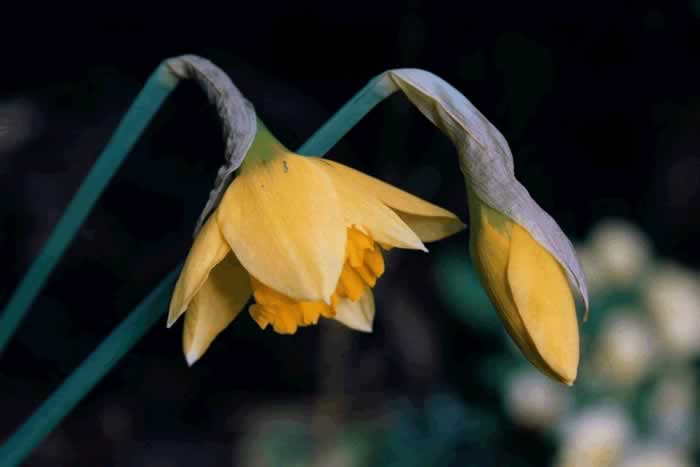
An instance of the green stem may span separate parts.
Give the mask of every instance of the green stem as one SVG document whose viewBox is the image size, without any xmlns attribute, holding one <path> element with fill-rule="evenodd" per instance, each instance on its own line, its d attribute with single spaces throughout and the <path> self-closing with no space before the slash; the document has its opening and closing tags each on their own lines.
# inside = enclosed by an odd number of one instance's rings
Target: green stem
<svg viewBox="0 0 700 467">
<path fill-rule="evenodd" d="M 172 287 L 180 268 L 170 273 L 60 386 L 6 442 L 0 449 L 0 464 L 6 467 L 18 466 L 26 457 L 75 406 L 139 340 L 165 312 L 172 292 Z"/>
<path fill-rule="evenodd" d="M 370 111 L 391 93 L 382 84 L 383 75 L 374 78 L 340 109 L 323 125 L 299 148 L 298 153 L 306 155 L 322 157 Z"/>
<path fill-rule="evenodd" d="M 100 156 L 66 209 L 37 258 L 33 263 L 7 304 L 3 313 L 0 317 L 0 352 L 1 354 L 29 309 L 32 303 L 45 284 L 48 277 L 72 240 L 106 186 L 163 102 L 175 87 L 178 79 L 162 64 L 150 77 L 128 111 Z"/>
<path fill-rule="evenodd" d="M 177 78 L 162 64 L 149 79 L 76 195 L 38 258 L 15 293 L 0 320 L 0 351 L 4 346 L 53 268 L 108 182 L 162 103 L 177 84 Z M 0 464 L 4 467 L 14 467 L 20 464 L 29 454 L 68 413 L 135 344 L 158 320 L 165 312 L 179 267 L 165 278 L 64 382 L 0 448 Z M 348 102 L 299 149 L 300 153 L 323 155 L 331 148 L 365 115 L 388 95 L 379 78 L 375 78 Z"/>
</svg>

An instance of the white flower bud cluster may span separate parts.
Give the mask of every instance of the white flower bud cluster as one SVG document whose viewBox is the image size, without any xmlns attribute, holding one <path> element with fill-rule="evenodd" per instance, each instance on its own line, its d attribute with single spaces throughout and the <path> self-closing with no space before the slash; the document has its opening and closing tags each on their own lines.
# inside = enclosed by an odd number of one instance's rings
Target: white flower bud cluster
<svg viewBox="0 0 700 467">
<path fill-rule="evenodd" d="M 693 465 L 682 452 L 667 446 L 659 445 L 652 445 L 650 446 L 641 446 L 631 449 L 630 454 L 626 456 L 620 467 L 690 467 Z"/>
<path fill-rule="evenodd" d="M 651 274 L 646 282 L 644 289 L 644 303 L 655 323 L 660 341 L 668 357 L 674 359 L 686 359 L 694 357 L 700 353 L 700 282 L 696 274 L 677 265 L 666 264 L 660 267 Z"/>
<path fill-rule="evenodd" d="M 614 404 L 606 404 L 584 411 L 564 425 L 564 439 L 555 466 L 560 467 L 610 467 L 617 466 L 622 459 L 627 445 L 633 434 L 631 423 L 622 408 Z"/>
<path fill-rule="evenodd" d="M 693 370 L 689 368 L 678 369 L 675 374 L 668 375 L 655 387 L 649 404 L 649 410 L 656 437 L 670 444 L 688 447 L 693 442 L 692 435 L 696 427 L 695 423 L 696 397 L 697 386 L 693 376 Z"/>
<path fill-rule="evenodd" d="M 561 418 L 567 411 L 571 403 L 571 393 L 562 385 L 557 383 L 533 369 L 527 369 L 516 372 L 507 382 L 505 405 L 513 419 L 519 424 L 525 427 L 542 430 L 555 428 Z"/>
<path fill-rule="evenodd" d="M 589 283 L 595 284 L 596 291 L 600 292 L 607 287 L 629 287 L 635 285 L 646 270 L 649 265 L 652 252 L 650 241 L 635 225 L 620 219 L 608 219 L 600 223 L 592 232 L 589 244 L 578 248 L 583 268 L 588 280 L 591 293 L 595 295 L 594 286 Z"/>
<path fill-rule="evenodd" d="M 607 318 L 604 323 L 595 348 L 592 367 L 596 376 L 615 386 L 633 386 L 642 381 L 654 364 L 656 357 L 656 340 L 651 324 L 637 308 L 621 306 L 609 310 Z"/>
</svg>

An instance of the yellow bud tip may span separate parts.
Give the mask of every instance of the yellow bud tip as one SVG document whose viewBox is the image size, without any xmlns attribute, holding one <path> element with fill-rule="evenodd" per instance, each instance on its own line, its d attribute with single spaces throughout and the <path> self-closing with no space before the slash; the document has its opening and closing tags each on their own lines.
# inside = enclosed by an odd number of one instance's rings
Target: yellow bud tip
<svg viewBox="0 0 700 467">
<path fill-rule="evenodd" d="M 192 350 L 191 350 L 185 354 L 185 356 L 188 366 L 191 367 L 197 362 L 200 357 L 200 355 L 196 352 Z"/>
<path fill-rule="evenodd" d="M 578 373 L 578 358 L 574 361 L 557 361 L 557 359 L 552 357 L 552 358 L 541 360 L 534 362 L 543 372 L 559 382 L 571 387 L 576 381 Z M 556 364 L 550 366 L 550 362 Z"/>
<path fill-rule="evenodd" d="M 572 371 L 567 371 L 559 372 L 555 374 L 556 379 L 567 386 L 572 387 L 574 384 L 577 377 L 577 369 L 575 366 Z"/>
</svg>

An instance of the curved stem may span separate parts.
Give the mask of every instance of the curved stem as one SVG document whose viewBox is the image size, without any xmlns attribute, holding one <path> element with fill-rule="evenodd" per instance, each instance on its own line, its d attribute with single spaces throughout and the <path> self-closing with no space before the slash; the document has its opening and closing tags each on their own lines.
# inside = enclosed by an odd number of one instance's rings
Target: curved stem
<svg viewBox="0 0 700 467">
<path fill-rule="evenodd" d="M 368 113 L 377 105 L 397 89 L 386 81 L 386 72 L 373 79 L 354 96 L 323 125 L 299 148 L 298 153 L 311 156 L 318 156 L 322 157 Z"/>
<path fill-rule="evenodd" d="M 114 133 L 111 139 L 76 193 L 39 254 L 9 300 L 0 318 L 0 354 L 2 352 L 29 309 L 34 300 L 45 284 L 50 274 L 109 182 L 166 98 L 177 85 L 178 79 L 167 67 L 161 65 L 150 77 Z"/>
<path fill-rule="evenodd" d="M 164 313 L 167 307 L 179 267 L 168 275 L 61 385 L 0 448 L 0 462 L 3 466 L 12 467 L 19 465 L 26 457 L 77 404 L 111 369 L 153 325 Z"/>
</svg>

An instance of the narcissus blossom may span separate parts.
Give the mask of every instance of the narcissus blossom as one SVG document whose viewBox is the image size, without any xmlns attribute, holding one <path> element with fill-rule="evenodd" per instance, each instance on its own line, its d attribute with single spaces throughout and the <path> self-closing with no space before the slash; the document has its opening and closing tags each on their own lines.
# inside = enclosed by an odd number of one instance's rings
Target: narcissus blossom
<svg viewBox="0 0 700 467">
<path fill-rule="evenodd" d="M 372 289 L 384 271 L 383 249 L 398 248 L 427 251 L 423 243 L 438 240 L 463 229 L 463 223 L 450 212 L 344 165 L 324 159 L 300 156 L 287 150 L 259 121 L 256 137 L 237 175 L 226 190 L 218 206 L 206 221 L 195 239 L 175 288 L 170 307 L 168 322 L 169 327 L 186 311 L 183 344 L 187 361 L 191 364 L 201 357 L 213 340 L 240 312 L 251 296 L 256 302 L 249 307 L 250 314 L 262 329 L 269 327 L 281 334 L 294 334 L 299 327 L 316 324 L 321 317 L 334 319 L 354 329 L 371 332 L 375 310 Z"/>
</svg>

